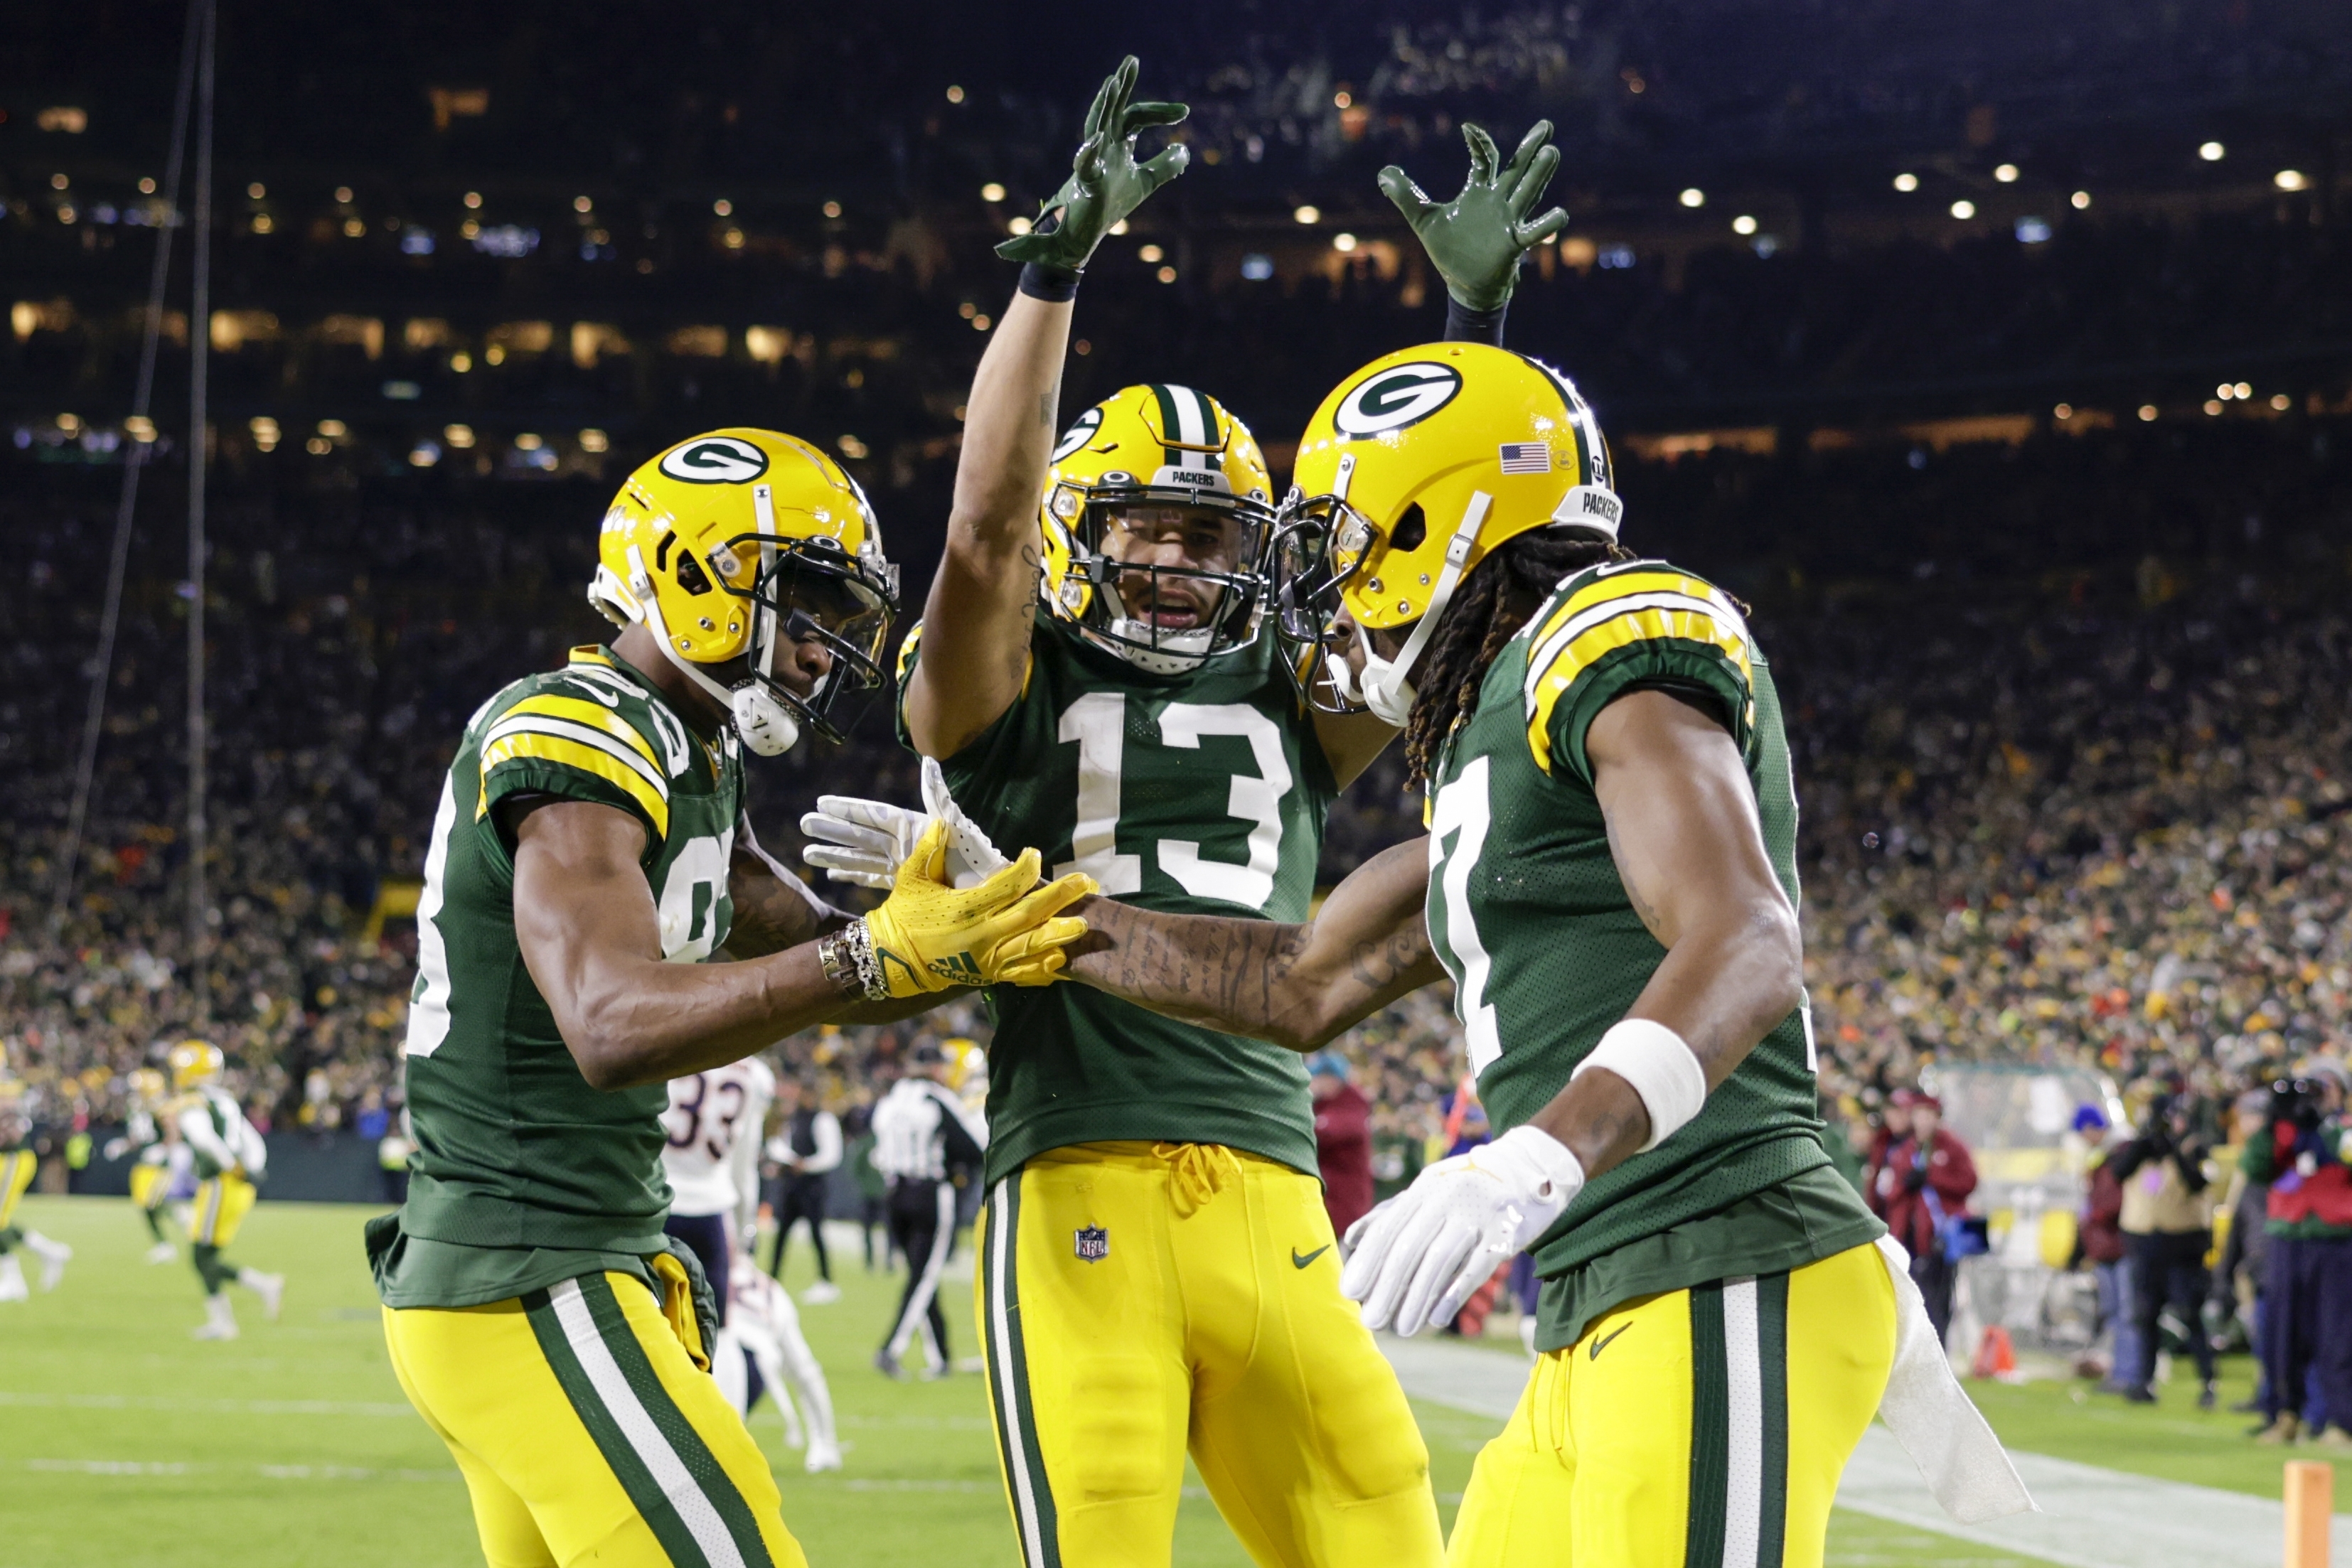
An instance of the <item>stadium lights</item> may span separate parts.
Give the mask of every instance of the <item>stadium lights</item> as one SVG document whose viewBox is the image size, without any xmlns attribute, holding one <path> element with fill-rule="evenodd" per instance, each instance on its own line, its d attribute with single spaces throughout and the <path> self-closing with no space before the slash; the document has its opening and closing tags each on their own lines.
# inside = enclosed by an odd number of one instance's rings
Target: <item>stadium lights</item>
<svg viewBox="0 0 2352 1568">
<path fill-rule="evenodd" d="M 253 417 L 248 423 L 248 429 L 257 448 L 264 453 L 272 452 L 281 438 L 281 429 L 278 422 L 269 415 Z"/>
<path fill-rule="evenodd" d="M 1172 284 L 1178 276 L 1177 269 L 1172 266 L 1162 265 L 1158 270 L 1156 276 L 1158 280 L 1163 284 Z"/>
<path fill-rule="evenodd" d="M 460 423 L 452 423 L 444 429 L 443 437 L 450 447 L 462 450 L 471 448 L 475 444 L 476 438 L 474 431 L 469 426 Z"/>
<path fill-rule="evenodd" d="M 862 459 L 869 455 L 870 448 L 859 438 L 852 434 L 845 433 L 837 438 L 836 444 L 843 455 L 854 459 Z"/>
<path fill-rule="evenodd" d="M 843 209 L 839 201 L 829 200 L 823 204 L 821 210 L 824 216 L 828 219 L 837 219 L 842 216 Z"/>
<path fill-rule="evenodd" d="M 1318 208 L 1311 204 L 1301 204 L 1295 209 L 1293 214 L 1294 220 L 1300 225 L 1312 225 L 1319 221 L 1321 214 Z"/>
<path fill-rule="evenodd" d="M 1345 110 L 1352 106 L 1354 100 L 1350 92 L 1345 89 L 1341 89 L 1334 93 L 1333 102 L 1336 108 Z"/>
<path fill-rule="evenodd" d="M 2280 191 L 2295 192 L 2306 189 L 2309 183 L 2305 175 L 2296 170 L 2284 169 L 2273 175 L 2273 183 Z"/>
<path fill-rule="evenodd" d="M 2251 399 L 2252 395 L 2252 391 L 2249 383 L 2241 382 L 2234 384 L 2233 389 L 2234 396 L 2240 400 Z"/>
<path fill-rule="evenodd" d="M 462 350 L 451 355 L 448 361 L 449 368 L 454 373 L 462 374 L 468 373 L 472 368 L 473 362 L 471 355 Z"/>
<path fill-rule="evenodd" d="M 2158 417 L 2158 412 L 2155 404 L 2142 404 L 2137 411 L 2137 417 L 2143 422 L 2153 423 Z"/>
<path fill-rule="evenodd" d="M 1894 188 L 1898 192 L 1906 193 L 1916 192 L 1919 183 L 1917 176 L 1911 172 L 1902 172 L 1895 176 L 1893 182 Z"/>
<path fill-rule="evenodd" d="M 2086 210 L 2092 205 L 2092 197 L 2088 192 L 2078 190 L 2070 196 L 2070 204 L 2077 211 Z"/>
<path fill-rule="evenodd" d="M 353 199 L 353 193 L 352 188 L 346 185 L 340 185 L 334 189 L 333 197 L 338 204 L 350 204 Z"/>
<path fill-rule="evenodd" d="M 582 451 L 590 454 L 603 454 L 609 450 L 609 437 L 604 430 L 591 427 L 581 430 L 578 434 L 577 441 Z"/>
<path fill-rule="evenodd" d="M 965 90 L 959 85 L 950 85 L 944 90 L 947 100 L 952 104 L 961 104 L 965 99 Z"/>
<path fill-rule="evenodd" d="M 156 187 L 156 182 L 151 177 L 142 177 L 138 183 L 138 188 L 141 193 L 150 195 L 154 193 Z"/>
<path fill-rule="evenodd" d="M 1731 225 L 1734 232 L 1742 236 L 1753 235 L 1758 230 L 1758 221 L 1752 215 L 1742 214 L 1734 218 Z"/>
<path fill-rule="evenodd" d="M 316 427 L 318 434 L 330 440 L 340 440 L 348 436 L 348 428 L 344 422 L 334 419 L 323 419 L 319 422 Z"/>
<path fill-rule="evenodd" d="M 2218 416 L 2223 412 L 2222 403 L 2219 399 L 2208 399 L 2202 406 L 2205 413 L 2209 416 Z"/>
<path fill-rule="evenodd" d="M 992 325 L 992 318 L 985 313 L 975 313 L 971 319 L 974 329 L 983 332 L 989 330 Z"/>
<path fill-rule="evenodd" d="M 713 201 L 712 209 L 716 215 L 724 218 L 732 215 L 733 209 L 731 202 L 724 197 Z"/>
<path fill-rule="evenodd" d="M 1138 254 L 1139 259 L 1146 264 L 1159 264 L 1163 258 L 1164 253 L 1161 246 L 1155 244 L 1147 244 L 1139 247 Z"/>
<path fill-rule="evenodd" d="M 2226 155 L 2226 150 L 2223 144 L 2217 141 L 2209 141 L 2200 144 L 2198 150 L 2198 155 L 2203 162 L 2215 162 L 2221 161 Z"/>
<path fill-rule="evenodd" d="M 1359 243 L 1356 235 L 1343 232 L 1335 235 L 1332 241 L 1332 246 L 1334 250 L 1342 254 L 1349 254 L 1356 250 Z"/>
<path fill-rule="evenodd" d="M 593 204 L 592 198 L 584 193 L 575 197 L 572 205 L 575 212 L 583 215 L 590 214 L 593 210 Z"/>
<path fill-rule="evenodd" d="M 1973 202 L 1966 199 L 1959 199 L 1951 204 L 1949 210 L 1950 214 L 1954 219 L 1965 221 L 1973 218 L 1976 214 L 1977 210 Z"/>
<path fill-rule="evenodd" d="M 1111 226 L 1108 233 L 1113 236 L 1122 236 L 1128 233 L 1129 226 L 1129 220 L 1123 217 Z"/>
<path fill-rule="evenodd" d="M 2274 411 L 2284 413 L 2291 407 L 2291 400 L 2285 392 L 2273 395 L 2270 400 L 2270 405 Z"/>
<path fill-rule="evenodd" d="M 2216 397 L 2221 400 L 2228 400 L 2236 395 L 2234 386 L 2231 383 L 2222 383 L 2216 389 Z"/>
<path fill-rule="evenodd" d="M 1706 198 L 1704 192 L 1696 186 L 1682 190 L 1678 198 L 1680 204 L 1686 208 L 1696 209 L 1704 205 Z"/>
<path fill-rule="evenodd" d="M 263 183 L 256 182 L 248 184 L 247 188 L 247 193 L 249 199 L 257 201 L 266 198 L 267 189 Z M 142 181 L 142 191 L 150 189 L 152 182 Z"/>
<path fill-rule="evenodd" d="M 463 205 L 469 210 L 478 210 L 483 205 L 483 198 L 478 192 L 468 191 L 464 194 Z"/>
<path fill-rule="evenodd" d="M 1993 176 L 1996 182 L 2002 183 L 2013 183 L 2020 178 L 2021 170 L 2013 163 L 2004 162 L 1994 169 Z"/>
<path fill-rule="evenodd" d="M 133 414 L 124 421 L 124 430 L 133 440 L 142 444 L 152 443 L 156 438 L 156 427 L 152 420 L 143 415 Z"/>
<path fill-rule="evenodd" d="M 430 441 L 421 441 L 415 445 L 408 455 L 408 461 L 413 467 L 428 468 L 436 465 L 442 456 L 441 447 Z"/>
<path fill-rule="evenodd" d="M 2061 422 L 2069 420 L 2073 417 L 2074 411 L 2071 404 L 2060 402 L 2053 409 L 2053 416 Z"/>
<path fill-rule="evenodd" d="M 1000 183 L 992 181 L 983 184 L 981 190 L 982 200 L 992 204 L 1003 202 L 1006 196 L 1006 187 Z"/>
<path fill-rule="evenodd" d="M 1032 232 L 1033 221 L 1025 215 L 1015 215 L 1008 220 L 1007 226 L 1008 232 L 1015 235 L 1025 235 Z"/>
<path fill-rule="evenodd" d="M 68 188 L 70 183 L 68 177 L 64 172 L 56 172 L 50 177 L 50 185 L 53 190 L 63 191 Z"/>
</svg>

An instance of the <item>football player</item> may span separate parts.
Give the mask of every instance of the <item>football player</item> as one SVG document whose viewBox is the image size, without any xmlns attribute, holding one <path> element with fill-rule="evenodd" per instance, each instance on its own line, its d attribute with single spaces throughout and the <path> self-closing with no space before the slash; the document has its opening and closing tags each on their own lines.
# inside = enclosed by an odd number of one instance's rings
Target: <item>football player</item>
<svg viewBox="0 0 2352 1568">
<path fill-rule="evenodd" d="M 787 1034 L 866 1005 L 918 1009 L 951 984 L 1046 981 L 1082 924 L 1055 915 L 1090 885 L 1081 875 L 1039 888 L 1035 853 L 966 891 L 898 892 L 862 920 L 844 920 L 762 854 L 743 815 L 744 748 L 773 757 L 810 730 L 838 739 L 839 698 L 876 684 L 896 585 L 865 497 L 833 461 L 805 441 L 761 429 L 727 429 L 676 444 L 630 475 L 604 517 L 590 601 L 621 629 L 612 644 L 575 648 L 562 669 L 520 679 L 487 701 L 468 723 L 439 796 L 418 914 L 418 975 L 405 1043 L 408 1103 L 416 1142 L 406 1202 L 366 1233 L 393 1364 L 406 1395 L 448 1445 L 467 1481 L 489 1562 L 801 1564 L 766 1459 L 709 1376 L 715 1306 L 692 1253 L 663 1234 L 666 1082 L 740 1060 Z M 924 852 L 945 870 L 944 836 Z M 700 964 L 722 947 L 740 962 Z"/>
<path fill-rule="evenodd" d="M 231 1281 L 259 1297 L 268 1322 L 279 1316 L 285 1282 L 282 1276 L 232 1264 L 223 1255 L 257 1199 L 257 1180 L 266 1173 L 267 1144 L 222 1082 L 225 1058 L 216 1044 L 192 1038 L 173 1046 L 166 1061 L 177 1096 L 166 1108 L 166 1116 L 193 1157 L 197 1184 L 189 1222 L 192 1259 L 205 1294 L 206 1322 L 191 1332 L 195 1339 L 235 1340 L 241 1333 L 224 1287 Z"/>
<path fill-rule="evenodd" d="M 1281 634 L 1314 701 L 1355 701 L 1405 724 L 1409 775 L 1427 791 L 1430 833 L 1368 862 L 1305 925 L 1166 915 L 1098 899 L 1069 977 L 1189 1020 L 1312 1049 L 1411 988 L 1448 977 L 1495 1142 L 1433 1166 L 1352 1228 L 1342 1287 L 1372 1327 L 1443 1327 L 1499 1265 L 1532 1248 L 1542 1280 L 1538 1365 L 1507 1429 L 1481 1452 L 1449 1545 L 1451 1563 L 1818 1564 L 1840 1471 L 1884 1395 L 1889 1421 L 1916 1454 L 1968 1451 L 1975 1463 L 1930 1474 L 1947 1505 L 1978 1519 L 2031 1505 L 1949 1372 L 1905 1272 L 1822 1148 L 1796 912 L 1795 803 L 1779 695 L 1738 605 L 1699 576 L 1618 550 L 1619 504 L 1593 413 L 1565 378 L 1491 346 L 1448 342 L 1385 356 L 1339 383 L 1307 427 L 1274 568 Z"/>
<path fill-rule="evenodd" d="M 167 1080 L 156 1068 L 140 1068 L 131 1075 L 131 1090 L 125 1133 L 107 1144 L 104 1150 L 107 1159 L 132 1158 L 128 1178 L 131 1200 L 150 1232 L 152 1244 L 144 1258 L 150 1265 L 176 1261 L 177 1250 L 164 1231 L 163 1216 L 173 1185 L 173 1155 L 178 1145 L 166 1122 L 158 1122 L 157 1113 L 168 1097 Z"/>
<path fill-rule="evenodd" d="M 1436 1563 L 1443 1550 L 1422 1440 L 1392 1372 L 1344 1298 L 1319 1186 L 1307 1076 L 1296 1056 L 1252 1039 L 1170 1021 L 1074 988 L 994 996 L 985 1210 L 976 1290 L 1001 1458 L 1026 1563 L 1165 1561 L 1188 1448 L 1226 1519 L 1259 1563 Z M 949 542 L 902 689 L 904 729 L 989 836 L 1037 843 L 1136 906 L 1269 921 L 1303 917 L 1330 801 L 1395 735 L 1396 716 L 1303 704 L 1262 623 L 1269 478 L 1253 437 L 1216 400 L 1181 386 L 1134 385 L 1086 412 L 1047 448 L 1077 276 L 1098 240 L 1184 162 L 1181 146 L 1135 164 L 1135 131 L 1181 119 L 1182 106 L 1132 103 L 1132 58 L 1097 96 L 1073 176 L 1030 235 L 999 248 L 1025 268 L 974 379 Z M 1448 282 L 1450 334 L 1497 335 L 1519 259 L 1568 220 L 1559 210 L 1528 218 L 1559 158 L 1538 124 L 1507 162 L 1471 127 L 1472 179 L 1454 203 L 1432 204 L 1397 170 L 1381 176 Z M 811 862 L 879 886 L 923 818 L 831 797 L 807 820 Z"/>
<path fill-rule="evenodd" d="M 71 1247 L 14 1223 L 15 1210 L 37 1173 L 37 1155 L 29 1145 L 32 1129 L 25 1084 L 8 1074 L 5 1047 L 0 1047 L 0 1302 L 26 1300 L 29 1293 L 15 1248 L 20 1243 L 42 1260 L 41 1290 L 55 1290 L 72 1254 Z"/>
</svg>

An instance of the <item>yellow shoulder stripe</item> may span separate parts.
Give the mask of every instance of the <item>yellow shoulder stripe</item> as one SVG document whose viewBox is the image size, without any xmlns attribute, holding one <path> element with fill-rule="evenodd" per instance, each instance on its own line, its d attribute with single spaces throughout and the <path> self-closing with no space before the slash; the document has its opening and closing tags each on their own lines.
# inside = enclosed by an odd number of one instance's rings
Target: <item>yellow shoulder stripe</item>
<svg viewBox="0 0 2352 1568">
<path fill-rule="evenodd" d="M 921 622 L 918 621 L 906 633 L 899 651 L 895 672 L 898 681 L 903 685 L 919 649 L 923 629 Z"/>
<path fill-rule="evenodd" d="M 634 768 L 610 754 L 581 741 L 531 731 L 519 731 L 503 736 L 491 743 L 482 751 L 481 767 L 484 777 L 503 762 L 529 759 L 552 762 L 601 778 L 624 791 L 644 810 L 660 837 L 667 838 L 670 807 L 666 794 Z M 487 792 L 478 798 L 477 819 L 487 811 Z"/>
<path fill-rule="evenodd" d="M 1589 583 L 1554 609 L 1532 641 L 1525 694 L 1529 743 L 1536 760 L 1549 773 L 1552 764 L 1550 724 L 1558 701 L 1584 672 L 1612 652 L 1646 641 L 1673 640 L 1698 643 L 1716 648 L 1738 672 L 1743 689 L 1752 685 L 1752 664 L 1745 625 L 1736 608 L 1713 585 L 1678 571 L 1624 572 Z"/>
<path fill-rule="evenodd" d="M 614 710 L 593 700 L 546 693 L 525 698 L 502 712 L 496 722 L 501 727 L 520 717 L 534 715 L 573 721 L 624 742 L 658 769 L 661 765 L 651 742 Z"/>
</svg>

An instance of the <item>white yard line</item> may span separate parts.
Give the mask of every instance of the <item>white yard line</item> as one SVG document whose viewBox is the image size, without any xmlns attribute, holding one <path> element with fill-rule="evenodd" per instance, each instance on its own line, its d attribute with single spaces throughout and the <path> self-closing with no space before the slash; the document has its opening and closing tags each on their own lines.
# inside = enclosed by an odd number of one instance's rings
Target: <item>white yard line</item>
<svg viewBox="0 0 2352 1568">
<path fill-rule="evenodd" d="M 291 1400 L 257 1400 L 101 1394 L 61 1394 L 0 1391 L 0 1407 L 117 1409 L 182 1413 L 278 1416 L 320 1416 L 417 1418 L 415 1410 L 405 1403 Z"/>
<path fill-rule="evenodd" d="M 1846 1470 L 1837 1500 L 1842 1508 L 2071 1568 L 2276 1568 L 2282 1549 L 2284 1515 L 2281 1503 L 2233 1491 L 2160 1479 L 2042 1455 L 2012 1451 L 2012 1459 L 2043 1512 L 1969 1527 L 1944 1516 L 1906 1455 L 1884 1427 L 1873 1426 Z M 1500 1422 L 1509 1416 L 1526 1383 L 1528 1363 L 1517 1357 L 1455 1343 L 1381 1335 L 1380 1340 L 1409 1396 Z M 2335 1561 L 2352 1563 L 2352 1516 L 2338 1514 L 2334 1522 Z"/>
</svg>

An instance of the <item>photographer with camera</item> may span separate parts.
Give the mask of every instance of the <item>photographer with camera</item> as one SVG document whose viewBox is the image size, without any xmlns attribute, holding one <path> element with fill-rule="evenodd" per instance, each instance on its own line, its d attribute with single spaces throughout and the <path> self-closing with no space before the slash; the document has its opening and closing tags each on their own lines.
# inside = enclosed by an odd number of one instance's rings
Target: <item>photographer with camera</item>
<svg viewBox="0 0 2352 1568">
<path fill-rule="evenodd" d="M 1865 1198 L 1910 1256 L 1910 1269 L 1939 1341 L 1948 1337 L 1959 1255 L 1969 1247 L 1960 1231 L 1968 1219 L 1965 1202 L 1979 1184 L 1970 1152 L 1957 1135 L 1940 1126 L 1942 1103 L 1933 1095 L 1915 1091 L 1908 1095 L 1908 1134 L 1890 1148 Z"/>
<path fill-rule="evenodd" d="M 2273 1085 L 2267 1134 L 2250 1139 L 2240 1164 L 2250 1180 L 2269 1183 L 2265 1227 L 2269 1246 L 2269 1329 L 2261 1347 L 2265 1372 L 2264 1424 L 2256 1440 L 2274 1444 L 2293 1443 L 2302 1432 L 2301 1408 L 2307 1379 L 2315 1376 L 2319 1396 L 2337 1430 L 2315 1436 L 2331 1444 L 2352 1444 L 2344 1425 L 2352 1410 L 2352 1172 L 2344 1160 L 2352 1136 L 2342 1117 L 2348 1078 L 2341 1064 L 2326 1057 L 2308 1063 L 2302 1076 Z"/>
<path fill-rule="evenodd" d="M 2130 1268 L 2135 1362 L 2127 1367 L 2119 1357 L 2113 1375 L 2126 1401 L 2155 1404 L 2153 1378 L 2162 1309 L 2169 1302 L 2179 1312 L 2197 1360 L 2200 1379 L 2200 1409 L 2212 1409 L 2215 1400 L 2215 1354 L 2200 1314 L 2210 1283 L 2205 1260 L 2211 1245 L 2211 1196 L 2206 1162 L 2211 1146 L 2193 1132 L 2192 1104 L 2176 1084 L 2155 1095 L 2145 1111 L 2140 1133 L 2116 1150 L 2107 1162 L 2121 1186 L 2120 1227 Z"/>
</svg>

